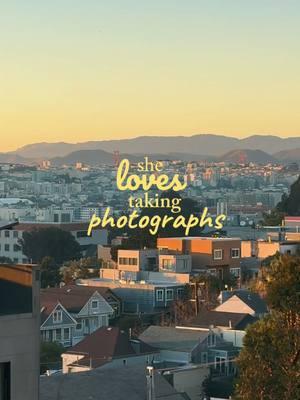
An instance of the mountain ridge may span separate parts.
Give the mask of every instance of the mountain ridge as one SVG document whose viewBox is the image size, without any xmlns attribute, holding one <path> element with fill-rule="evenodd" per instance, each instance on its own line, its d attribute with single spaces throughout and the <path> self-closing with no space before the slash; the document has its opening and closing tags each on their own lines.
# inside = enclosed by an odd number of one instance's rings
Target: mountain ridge
<svg viewBox="0 0 300 400">
<path fill-rule="evenodd" d="M 65 156 L 73 151 L 82 150 L 101 150 L 111 152 L 117 150 L 121 153 L 135 154 L 140 153 L 145 153 L 146 148 L 148 153 L 192 153 L 207 154 L 218 157 L 224 153 L 232 150 L 245 149 L 254 150 L 259 149 L 270 154 L 274 154 L 284 150 L 290 150 L 300 147 L 300 137 L 294 137 L 284 138 L 274 135 L 252 135 L 241 139 L 234 137 L 217 134 L 196 134 L 189 136 L 180 135 L 168 136 L 149 135 L 139 136 L 134 138 L 97 140 L 74 143 L 68 143 L 63 141 L 51 143 L 46 142 L 34 143 L 24 146 L 9 154 L 18 154 L 19 156 L 31 158 L 51 158 L 59 156 Z"/>
</svg>

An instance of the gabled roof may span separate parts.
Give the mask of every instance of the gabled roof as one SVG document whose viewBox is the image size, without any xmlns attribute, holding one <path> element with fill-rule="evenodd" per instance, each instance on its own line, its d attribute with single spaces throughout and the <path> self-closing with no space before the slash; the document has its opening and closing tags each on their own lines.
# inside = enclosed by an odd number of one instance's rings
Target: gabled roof
<svg viewBox="0 0 300 400">
<path fill-rule="evenodd" d="M 109 303 L 109 298 L 116 297 L 109 288 L 103 287 L 92 287 L 84 286 L 68 285 L 61 288 L 54 288 L 42 289 L 40 297 L 41 307 L 45 306 L 50 308 L 59 301 L 65 308 L 68 312 L 77 313 L 81 310 L 95 292 L 97 292 Z"/>
<path fill-rule="evenodd" d="M 223 304 L 231 298 L 231 297 L 236 296 L 249 307 L 257 314 L 264 314 L 268 312 L 267 304 L 266 303 L 257 293 L 244 289 L 239 289 L 241 290 L 236 290 L 223 292 L 223 298 L 224 300 L 222 304 Z"/>
<path fill-rule="evenodd" d="M 152 354 L 157 352 L 156 349 L 141 341 L 133 341 L 129 339 L 128 335 L 117 327 L 102 327 L 86 337 L 77 344 L 64 353 L 67 354 L 76 354 L 80 355 L 85 354 L 85 357 L 78 361 L 75 365 L 90 366 L 94 368 L 98 367 L 115 358 L 133 356 L 143 354 Z"/>
<path fill-rule="evenodd" d="M 40 316 L 41 328 L 53 312 L 58 308 L 64 312 L 71 323 L 73 323 L 73 325 L 76 325 L 76 321 L 68 312 L 59 301 L 55 302 L 52 302 L 42 306 Z"/>
<path fill-rule="evenodd" d="M 218 327 L 227 327 L 228 329 L 243 330 L 250 324 L 256 321 L 257 319 L 249 314 L 243 313 L 234 313 L 230 312 L 216 311 L 212 310 L 210 311 L 203 309 L 199 313 L 196 317 L 187 324 L 187 326 L 203 328 L 210 328 L 211 326 Z"/>
<path fill-rule="evenodd" d="M 194 347 L 198 344 L 202 342 L 208 337 L 209 333 L 208 331 L 200 331 L 175 327 L 168 327 L 154 326 L 154 325 L 147 328 L 139 337 L 139 339 L 150 345 L 160 349 L 166 349 L 175 350 L 179 351 L 186 352 L 192 351 Z"/>
</svg>

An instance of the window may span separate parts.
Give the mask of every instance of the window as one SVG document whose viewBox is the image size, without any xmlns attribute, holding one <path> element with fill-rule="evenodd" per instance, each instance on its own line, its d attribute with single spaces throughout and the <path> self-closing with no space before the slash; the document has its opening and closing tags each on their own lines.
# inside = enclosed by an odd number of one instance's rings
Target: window
<svg viewBox="0 0 300 400">
<path fill-rule="evenodd" d="M 107 320 L 106 316 L 102 316 L 101 319 L 101 326 L 107 326 Z"/>
<path fill-rule="evenodd" d="M 82 330 L 82 322 L 78 322 L 76 326 L 76 330 Z"/>
<path fill-rule="evenodd" d="M 57 341 L 60 341 L 62 339 L 61 330 L 62 329 L 56 329 L 55 332 L 55 336 Z"/>
<path fill-rule="evenodd" d="M 69 340 L 70 338 L 70 329 L 68 328 L 64 328 L 63 332 L 63 336 L 64 340 Z"/>
<path fill-rule="evenodd" d="M 207 352 L 201 352 L 201 362 L 202 364 L 206 364 L 208 360 L 208 357 Z"/>
<path fill-rule="evenodd" d="M 162 262 L 162 268 L 168 270 L 172 270 L 173 268 L 173 260 L 171 259 L 163 259 Z"/>
<path fill-rule="evenodd" d="M 211 333 L 210 333 L 208 337 L 208 347 L 214 347 L 216 344 L 216 338 L 215 334 Z"/>
<path fill-rule="evenodd" d="M 183 299 L 184 295 L 184 289 L 182 288 L 178 288 L 177 291 L 177 298 L 179 299 Z"/>
<path fill-rule="evenodd" d="M 53 321 L 54 323 L 58 323 L 62 322 L 62 311 L 55 311 L 53 314 Z"/>
<path fill-rule="evenodd" d="M 238 248 L 232 248 L 231 251 L 231 258 L 240 258 L 240 249 Z"/>
<path fill-rule="evenodd" d="M 18 264 L 18 258 L 13 258 L 13 260 L 14 264 Z"/>
<path fill-rule="evenodd" d="M 167 289 L 166 292 L 166 300 L 169 301 L 173 300 L 173 289 Z"/>
<path fill-rule="evenodd" d="M 91 303 L 92 310 L 93 309 L 97 309 L 99 305 L 99 304 L 98 300 L 93 300 Z"/>
<path fill-rule="evenodd" d="M 8 238 L 10 237 L 10 231 L 6 230 L 5 231 L 5 237 Z"/>
<path fill-rule="evenodd" d="M 219 373 L 224 374 L 225 374 L 226 370 L 226 358 L 224 357 L 220 357 L 216 356 L 215 359 L 215 368 Z"/>
<path fill-rule="evenodd" d="M 10 245 L 9 244 L 5 244 L 4 249 L 7 253 L 8 252 L 10 251 Z"/>
<path fill-rule="evenodd" d="M 18 231 L 13 231 L 13 236 L 14 238 L 18 238 Z"/>
<path fill-rule="evenodd" d="M 209 271 L 209 275 L 210 274 L 214 276 L 216 276 L 216 270 L 214 267 L 213 269 L 209 269 L 208 273 Z"/>
<path fill-rule="evenodd" d="M 230 268 L 230 273 L 236 277 L 239 278 L 240 276 L 240 268 Z"/>
<path fill-rule="evenodd" d="M 78 238 L 83 238 L 88 236 L 87 233 L 87 231 L 77 231 L 76 236 Z"/>
<path fill-rule="evenodd" d="M 21 251 L 21 246 L 17 245 L 19 244 L 14 244 L 13 247 L 13 251 L 16 252 Z"/>
<path fill-rule="evenodd" d="M 164 290 L 162 289 L 158 289 L 156 292 L 156 300 L 159 301 L 163 301 L 164 299 Z"/>
<path fill-rule="evenodd" d="M 136 258 L 131 257 L 131 258 L 124 257 L 120 257 L 119 260 L 119 264 L 122 265 L 138 265 L 138 259 Z"/>
<path fill-rule="evenodd" d="M 222 260 L 223 258 L 223 250 L 221 249 L 215 249 L 214 252 L 214 260 Z"/>
<path fill-rule="evenodd" d="M 0 399 L 3 400 L 10 400 L 11 398 L 11 366 L 9 362 L 3 362 L 5 363 L 0 363 Z"/>
</svg>

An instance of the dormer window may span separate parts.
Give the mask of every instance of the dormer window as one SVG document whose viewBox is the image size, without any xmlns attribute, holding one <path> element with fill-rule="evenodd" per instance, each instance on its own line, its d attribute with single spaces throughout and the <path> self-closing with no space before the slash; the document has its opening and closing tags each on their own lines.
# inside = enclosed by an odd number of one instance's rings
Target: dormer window
<svg viewBox="0 0 300 400">
<path fill-rule="evenodd" d="M 53 321 L 54 323 L 58 323 L 62 322 L 62 311 L 58 310 L 56 311 L 54 311 L 53 316 Z"/>
<path fill-rule="evenodd" d="M 99 303 L 98 300 L 93 300 L 91 303 L 92 310 L 93 309 L 97 309 L 99 307 Z"/>
</svg>

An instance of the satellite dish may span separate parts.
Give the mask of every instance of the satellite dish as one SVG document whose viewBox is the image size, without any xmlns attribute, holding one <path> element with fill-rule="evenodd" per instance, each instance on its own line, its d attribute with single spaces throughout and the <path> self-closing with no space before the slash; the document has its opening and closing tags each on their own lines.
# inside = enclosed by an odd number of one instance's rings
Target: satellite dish
<svg viewBox="0 0 300 400">
<path fill-rule="evenodd" d="M 246 224 L 246 222 L 245 221 L 241 221 L 240 224 L 240 226 L 245 226 Z"/>
</svg>

